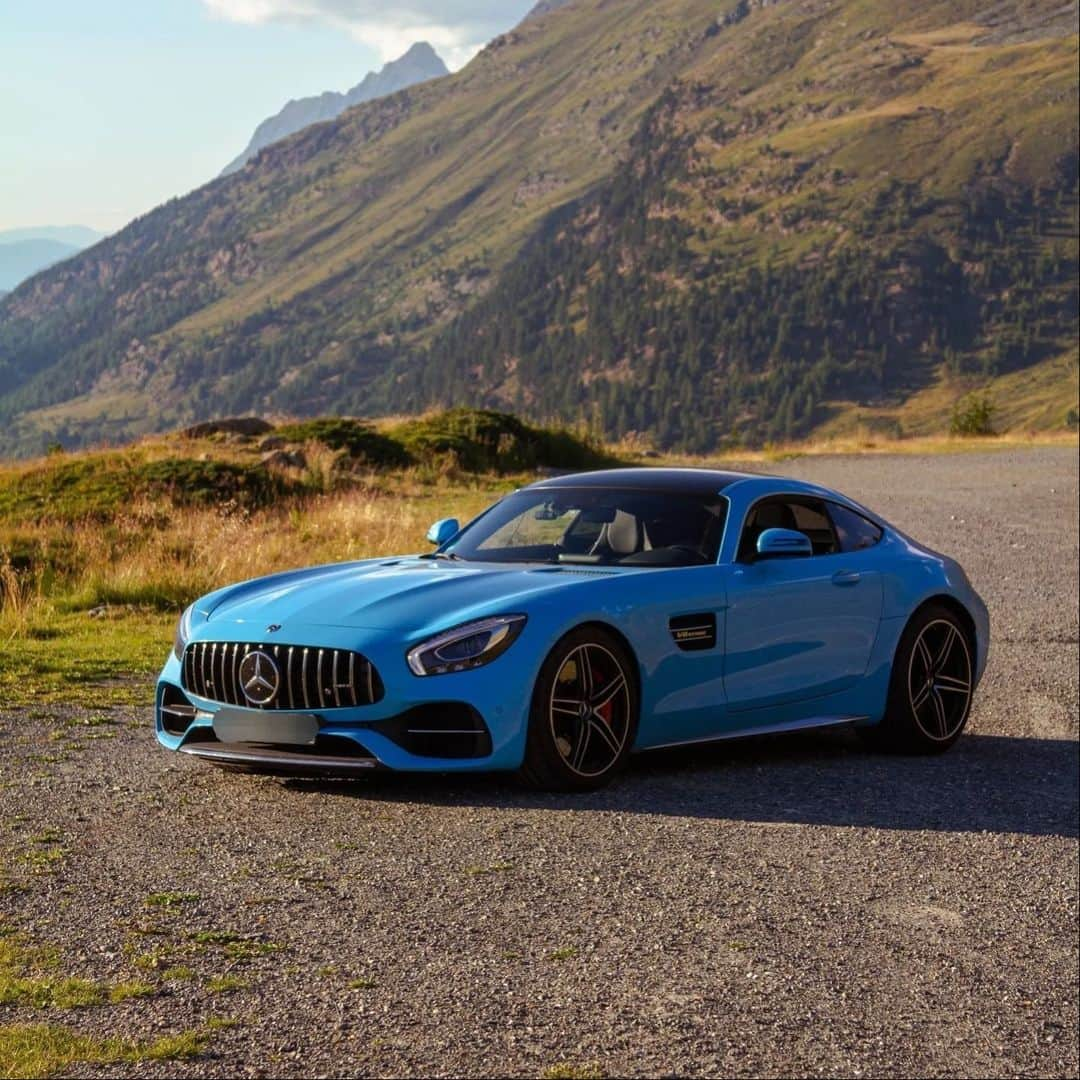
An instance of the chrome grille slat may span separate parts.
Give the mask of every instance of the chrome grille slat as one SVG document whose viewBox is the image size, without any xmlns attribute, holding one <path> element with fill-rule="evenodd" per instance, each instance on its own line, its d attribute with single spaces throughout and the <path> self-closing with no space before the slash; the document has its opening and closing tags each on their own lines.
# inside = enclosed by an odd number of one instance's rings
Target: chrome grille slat
<svg viewBox="0 0 1080 1080">
<path fill-rule="evenodd" d="M 228 649 L 228 644 L 222 644 L 220 651 L 220 657 L 219 661 L 220 675 L 215 675 L 215 687 L 220 695 L 225 696 L 229 693 L 226 683 L 226 661 Z"/>
<path fill-rule="evenodd" d="M 286 645 L 228 642 L 196 642 L 188 645 L 181 662 L 181 684 L 186 690 L 203 699 L 244 708 L 317 710 L 367 706 L 381 699 L 384 691 L 376 670 L 367 658 L 350 650 Z M 276 697 L 261 705 L 249 701 L 244 695 L 239 672 L 245 657 L 255 650 L 267 653 L 277 665 L 280 680 Z"/>
</svg>

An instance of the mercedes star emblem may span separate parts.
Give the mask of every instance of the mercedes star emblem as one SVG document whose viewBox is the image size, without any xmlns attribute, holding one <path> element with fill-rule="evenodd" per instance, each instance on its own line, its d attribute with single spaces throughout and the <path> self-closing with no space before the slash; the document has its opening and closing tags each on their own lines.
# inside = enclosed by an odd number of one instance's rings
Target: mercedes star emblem
<svg viewBox="0 0 1080 1080">
<path fill-rule="evenodd" d="M 239 668 L 239 678 L 242 690 L 248 701 L 255 705 L 264 706 L 274 699 L 279 688 L 280 672 L 273 658 L 261 651 L 252 651 L 243 658 Z"/>
</svg>

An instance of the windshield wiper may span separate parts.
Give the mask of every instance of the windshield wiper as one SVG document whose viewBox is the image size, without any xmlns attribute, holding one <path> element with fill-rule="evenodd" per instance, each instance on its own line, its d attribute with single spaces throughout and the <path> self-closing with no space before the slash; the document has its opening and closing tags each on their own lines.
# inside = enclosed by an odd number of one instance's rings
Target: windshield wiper
<svg viewBox="0 0 1080 1080">
<path fill-rule="evenodd" d="M 465 561 L 462 556 L 452 552 L 436 552 L 434 553 L 426 554 L 419 556 L 419 558 L 429 560 L 461 561 Z"/>
</svg>

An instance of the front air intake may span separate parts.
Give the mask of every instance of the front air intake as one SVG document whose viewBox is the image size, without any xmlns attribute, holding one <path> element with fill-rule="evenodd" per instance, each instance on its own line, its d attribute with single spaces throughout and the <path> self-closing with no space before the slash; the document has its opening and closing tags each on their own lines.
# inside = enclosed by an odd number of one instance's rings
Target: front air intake
<svg viewBox="0 0 1080 1080">
<path fill-rule="evenodd" d="M 492 739 L 484 720 L 472 706 L 462 702 L 441 702 L 417 706 L 403 713 L 372 725 L 373 729 L 384 735 L 411 754 L 421 757 L 455 759 L 471 759 L 487 757 L 492 753 Z"/>
<path fill-rule="evenodd" d="M 384 696 L 383 684 L 374 666 L 361 654 L 345 650 L 302 646 L 200 641 L 190 644 L 185 651 L 182 667 L 182 684 L 187 692 L 204 700 L 247 708 L 321 711 L 337 708 L 353 708 L 373 704 Z"/>
</svg>

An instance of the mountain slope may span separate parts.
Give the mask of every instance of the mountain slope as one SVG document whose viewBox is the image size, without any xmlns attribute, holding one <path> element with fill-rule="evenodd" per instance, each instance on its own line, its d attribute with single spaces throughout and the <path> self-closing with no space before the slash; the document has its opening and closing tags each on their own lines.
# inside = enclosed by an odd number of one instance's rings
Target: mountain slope
<svg viewBox="0 0 1080 1080">
<path fill-rule="evenodd" d="M 313 124 L 334 119 L 348 108 L 395 93 L 412 85 L 449 74 L 443 61 L 427 42 L 415 43 L 402 57 L 388 63 L 378 72 L 369 72 L 361 82 L 344 93 L 326 92 L 320 95 L 290 101 L 275 115 L 262 122 L 256 129 L 245 150 L 224 169 L 221 175 L 227 175 L 240 169 L 262 149 Z"/>
<path fill-rule="evenodd" d="M 888 405 L 946 376 L 959 387 L 1076 347 L 1077 147 L 1076 7 L 1044 2 L 941 2 L 628 0 L 573 0 L 497 39 L 460 73 L 365 105 L 273 145 L 241 172 L 163 206 L 89 252 L 35 279 L 0 303 L 0 446 L 25 450 L 58 433 L 64 441 L 122 436 L 229 409 L 371 413 L 468 400 L 511 406 L 535 417 L 586 418 L 610 436 L 636 429 L 673 448 L 706 449 L 732 437 L 753 440 L 799 433 L 828 420 L 833 401 Z"/>
</svg>

